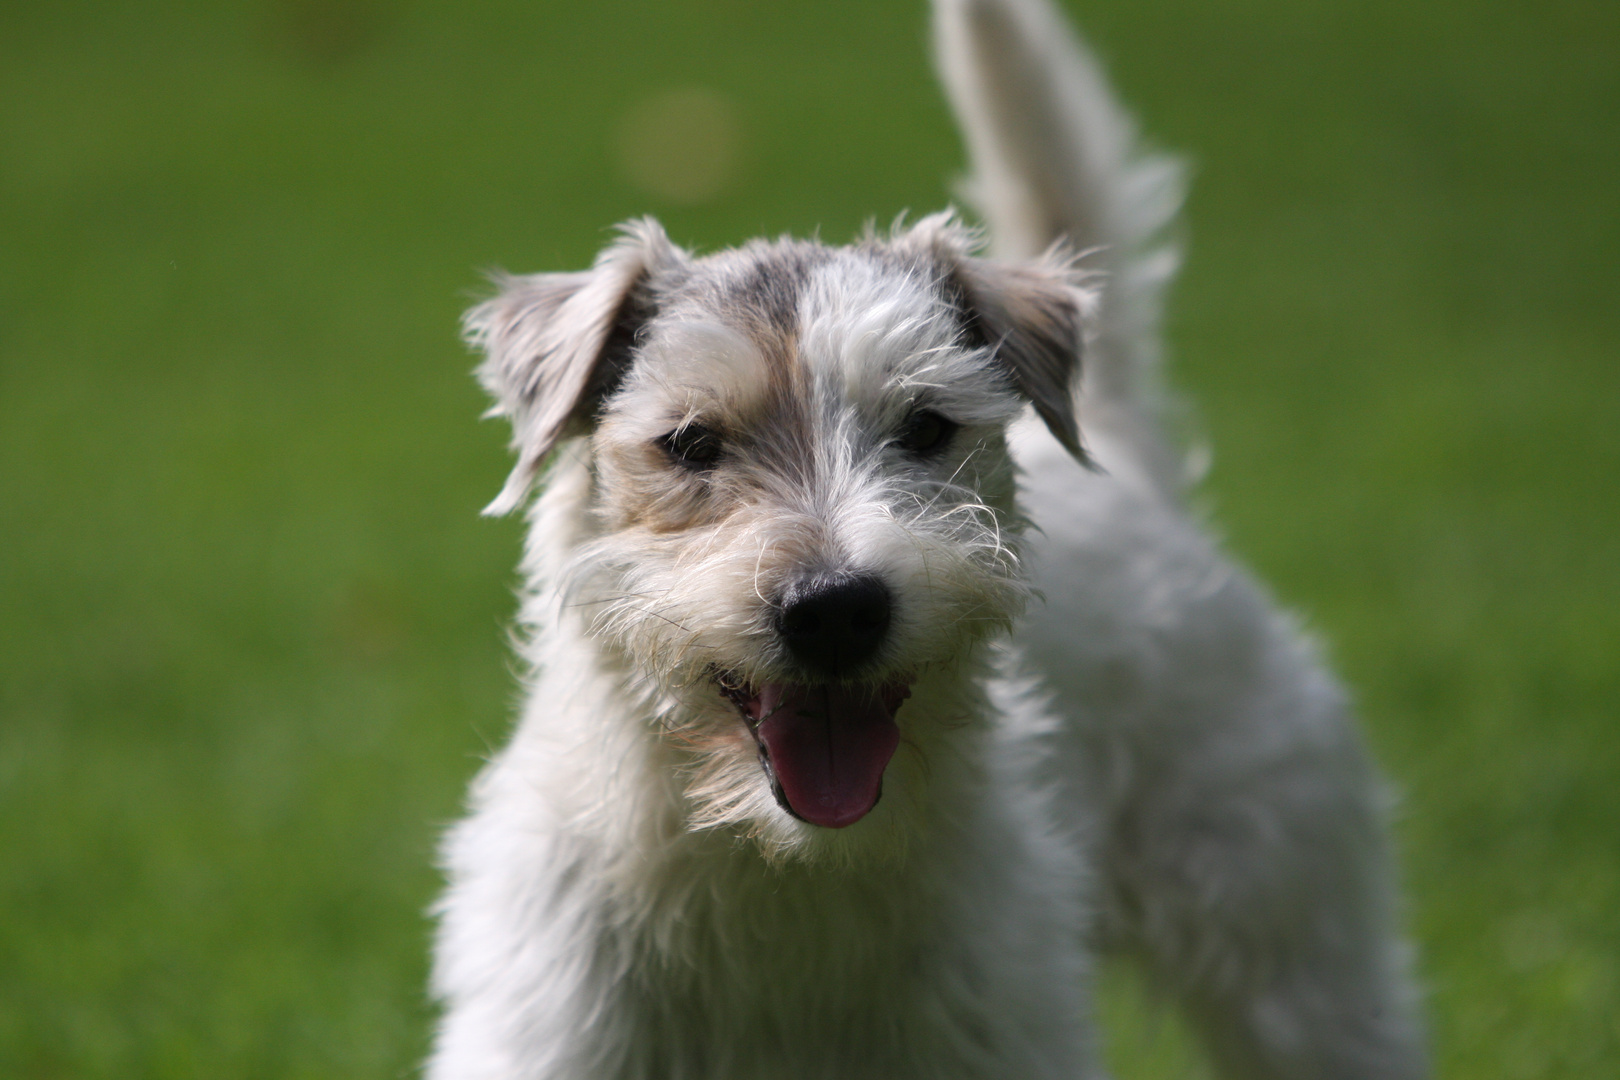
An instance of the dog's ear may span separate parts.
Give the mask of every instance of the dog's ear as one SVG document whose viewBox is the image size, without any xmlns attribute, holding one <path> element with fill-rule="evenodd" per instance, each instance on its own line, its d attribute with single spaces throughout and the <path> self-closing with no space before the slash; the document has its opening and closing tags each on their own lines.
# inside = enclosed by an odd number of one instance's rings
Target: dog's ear
<svg viewBox="0 0 1620 1080">
<path fill-rule="evenodd" d="M 509 418 L 518 461 L 499 496 L 483 511 L 488 515 L 502 515 L 520 506 L 549 452 L 562 439 L 589 432 L 602 400 L 618 383 L 630 359 L 636 333 L 653 312 L 648 280 L 687 258 L 650 217 L 623 226 L 623 236 L 600 254 L 591 269 L 584 272 L 497 277 L 500 293 L 469 311 L 463 320 L 466 340 L 487 355 L 476 374 L 495 402 L 486 415 Z"/>
<path fill-rule="evenodd" d="M 1070 282 L 1066 259 L 1060 257 L 1032 265 L 1018 265 L 968 257 L 958 261 L 954 276 L 966 309 L 969 337 L 993 349 L 997 360 L 1006 366 L 1019 390 L 1028 397 L 1046 426 L 1071 455 L 1084 464 L 1089 462 L 1079 434 L 1075 397 L 1083 346 L 1084 322 L 1091 295 Z"/>
<path fill-rule="evenodd" d="M 1095 293 L 1084 286 L 1066 249 L 1059 245 L 1031 263 L 1008 263 L 976 257 L 977 236 L 948 211 L 922 219 L 895 240 L 901 245 L 927 254 L 942 267 L 946 288 L 963 310 L 965 336 L 973 344 L 991 349 L 1022 394 L 1028 398 L 1047 427 L 1071 455 L 1084 464 L 1090 464 L 1079 434 L 1075 398 L 1086 328 L 1095 308 Z"/>
</svg>

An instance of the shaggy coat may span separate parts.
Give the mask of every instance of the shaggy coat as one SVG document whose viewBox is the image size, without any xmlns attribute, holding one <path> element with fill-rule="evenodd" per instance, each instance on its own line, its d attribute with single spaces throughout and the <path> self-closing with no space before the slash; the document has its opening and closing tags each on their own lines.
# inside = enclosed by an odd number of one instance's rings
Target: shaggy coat
<svg viewBox="0 0 1620 1080">
<path fill-rule="evenodd" d="M 447 838 L 434 987 L 446 1008 L 428 1073 L 432 1080 L 1031 1080 L 1101 1076 L 1088 1002 L 1090 958 L 1101 949 L 1129 952 L 1186 1007 L 1226 1076 L 1414 1080 L 1426 1071 L 1405 955 L 1395 935 L 1382 796 L 1338 689 L 1301 633 L 1187 516 L 1181 460 L 1161 433 L 1155 374 L 1157 297 L 1175 262 L 1164 235 L 1180 197 L 1174 165 L 1141 156 L 1093 61 L 1043 0 L 937 0 L 939 65 L 974 158 L 971 196 L 988 223 L 991 254 L 948 212 L 839 248 L 783 238 L 699 258 L 674 246 L 652 220 L 633 222 L 586 272 L 508 278 L 466 321 L 496 413 L 511 420 L 518 465 L 489 512 L 528 511 L 521 621 L 528 693 L 517 732 L 474 783 L 470 814 Z"/>
</svg>

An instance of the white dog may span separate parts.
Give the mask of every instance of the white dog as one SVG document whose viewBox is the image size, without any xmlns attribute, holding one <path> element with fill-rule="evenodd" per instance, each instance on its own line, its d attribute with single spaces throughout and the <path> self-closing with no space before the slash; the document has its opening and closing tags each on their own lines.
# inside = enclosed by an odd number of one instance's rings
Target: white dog
<svg viewBox="0 0 1620 1080">
<path fill-rule="evenodd" d="M 1226 1075 L 1275 1078 L 1417 1078 L 1426 1068 L 1404 951 L 1394 934 L 1383 799 L 1337 687 L 1299 632 L 1187 516 L 1179 458 L 1158 429 L 1153 387 L 1155 300 L 1175 261 L 1160 238 L 1179 201 L 1174 167 L 1141 157 L 1094 64 L 1044 0 L 937 0 L 940 67 L 973 152 L 973 198 L 988 222 L 993 260 L 949 213 L 841 248 L 781 239 L 700 258 L 676 248 L 653 221 L 636 222 L 585 272 L 512 278 L 467 320 L 497 412 L 511 419 L 519 464 L 491 512 L 517 510 L 543 473 L 524 564 L 528 697 L 516 734 L 475 783 L 471 815 L 450 834 L 434 986 L 446 1009 L 428 1075 L 436 1080 L 1012 1080 L 1100 1076 L 1088 1001 L 1088 958 L 1100 948 L 1131 952 L 1185 1005 Z"/>
</svg>

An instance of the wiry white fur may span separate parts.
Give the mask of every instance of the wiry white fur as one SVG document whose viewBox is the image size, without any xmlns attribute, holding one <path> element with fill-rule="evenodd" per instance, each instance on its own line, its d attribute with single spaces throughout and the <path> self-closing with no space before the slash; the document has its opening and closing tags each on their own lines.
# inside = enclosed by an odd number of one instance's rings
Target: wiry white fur
<svg viewBox="0 0 1620 1080">
<path fill-rule="evenodd" d="M 449 835 L 434 988 L 447 1007 L 428 1074 L 435 1080 L 991 1080 L 1100 1076 L 1086 1000 L 1090 951 L 1127 950 L 1188 1005 L 1227 1076 L 1415 1079 L 1425 1068 L 1405 959 L 1395 936 L 1382 796 L 1337 689 L 1302 636 L 1181 510 L 1176 459 L 1154 423 L 1152 310 L 1168 264 L 1158 241 L 1174 202 L 1170 171 L 1142 160 L 1095 67 L 1042 0 L 937 0 L 942 66 L 973 151 L 978 197 L 1002 253 L 1031 258 L 1060 236 L 1099 252 L 1109 276 L 1078 403 L 1091 472 L 1064 450 L 1064 416 L 1044 413 L 1059 438 L 1016 416 L 1051 376 L 1006 367 L 1046 363 L 1065 311 L 1094 311 L 1095 299 L 1052 261 L 1011 269 L 971 261 L 966 234 L 944 217 L 846 251 L 761 244 L 695 261 L 644 222 L 590 273 L 517 279 L 469 319 L 499 411 L 518 418 L 519 469 L 503 498 L 514 502 L 602 373 L 614 320 L 655 308 L 587 438 L 561 442 L 531 513 L 521 620 L 530 682 L 518 731 L 474 784 L 471 815 Z M 856 825 L 831 831 L 794 819 L 773 798 L 744 725 L 712 681 L 717 668 L 757 681 L 793 676 L 771 621 L 782 585 L 806 569 L 875 573 L 897 598 L 875 677 L 912 683 L 880 803 Z M 726 467 L 701 480 L 657 455 L 661 437 L 697 422 L 728 431 Z M 795 279 L 791 333 L 764 326 L 736 284 L 763 265 Z M 893 442 L 909 415 L 926 406 L 963 425 L 941 459 L 906 457 Z M 997 329 L 986 345 L 965 341 L 947 277 Z"/>
</svg>

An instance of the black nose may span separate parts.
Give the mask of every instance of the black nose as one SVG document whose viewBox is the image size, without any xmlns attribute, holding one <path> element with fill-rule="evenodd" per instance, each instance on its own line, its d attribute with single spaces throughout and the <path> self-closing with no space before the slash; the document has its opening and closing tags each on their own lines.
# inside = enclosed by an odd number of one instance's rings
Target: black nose
<svg viewBox="0 0 1620 1080">
<path fill-rule="evenodd" d="M 872 658 L 882 643 L 891 621 L 891 603 L 888 589 L 879 578 L 869 575 L 821 575 L 797 583 L 786 590 L 777 627 L 794 659 L 819 674 L 836 676 L 850 673 Z"/>
</svg>

